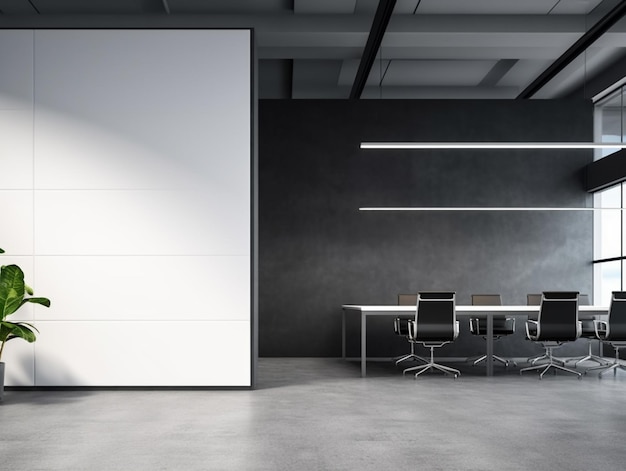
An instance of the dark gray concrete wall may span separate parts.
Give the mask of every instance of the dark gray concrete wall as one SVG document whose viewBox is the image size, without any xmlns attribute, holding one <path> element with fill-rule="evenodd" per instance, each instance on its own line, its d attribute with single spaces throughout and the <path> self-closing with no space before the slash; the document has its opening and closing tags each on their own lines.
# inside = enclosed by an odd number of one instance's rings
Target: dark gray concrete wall
<svg viewBox="0 0 626 471">
<path fill-rule="evenodd" d="M 579 207 L 593 204 L 583 185 L 583 168 L 592 160 L 591 151 L 541 150 L 416 150 L 410 151 L 360 150 L 360 141 L 420 140 L 425 141 L 592 141 L 592 104 L 587 101 L 547 101 L 363 100 L 359 101 L 261 100 L 259 108 L 259 350 L 260 356 L 339 356 L 341 352 L 341 305 L 346 303 L 395 304 L 397 293 L 414 293 L 420 290 L 456 290 L 459 304 L 469 304 L 470 293 L 501 293 L 505 304 L 526 303 L 526 293 L 565 289 L 592 292 L 592 214 L 588 212 L 359 212 L 361 206 L 492 206 Z M 373 356 L 388 356 L 408 350 L 406 342 L 393 337 L 391 319 L 372 320 L 367 353 Z M 463 322 L 461 337 L 442 354 L 453 356 L 470 355 L 484 349 L 483 339 L 470 337 Z M 537 351 L 522 337 L 523 324 L 519 323 L 517 336 L 497 345 L 495 351 L 520 356 Z M 359 354 L 356 340 L 349 343 L 349 354 Z"/>
</svg>

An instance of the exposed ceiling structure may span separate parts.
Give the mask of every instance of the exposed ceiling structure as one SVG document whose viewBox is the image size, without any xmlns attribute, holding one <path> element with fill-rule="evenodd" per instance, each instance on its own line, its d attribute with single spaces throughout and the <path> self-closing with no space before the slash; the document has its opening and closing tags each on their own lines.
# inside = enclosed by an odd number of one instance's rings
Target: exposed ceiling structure
<svg viewBox="0 0 626 471">
<path fill-rule="evenodd" d="M 259 62 L 259 97 L 264 98 L 330 98 L 401 98 L 559 98 L 577 93 L 608 70 L 626 75 L 626 22 L 621 11 L 613 16 L 611 26 L 568 56 L 568 62 L 528 96 L 523 96 L 541 75 L 608 15 L 625 6 L 626 0 L 395 0 L 380 0 L 388 6 L 387 19 L 379 8 L 379 0 L 0 0 L 0 27 L 203 27 L 254 28 Z M 360 79 L 362 83 L 357 97 L 353 89 Z"/>
</svg>

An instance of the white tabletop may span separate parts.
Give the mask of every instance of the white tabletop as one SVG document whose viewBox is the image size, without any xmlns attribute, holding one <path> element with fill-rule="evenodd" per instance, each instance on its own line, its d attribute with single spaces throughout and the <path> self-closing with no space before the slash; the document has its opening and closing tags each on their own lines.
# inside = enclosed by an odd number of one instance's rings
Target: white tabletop
<svg viewBox="0 0 626 471">
<path fill-rule="evenodd" d="M 513 313 L 517 312 L 521 313 L 538 312 L 540 307 L 539 305 L 456 305 L 456 312 L 475 313 Z M 407 305 L 363 305 L 347 304 L 342 306 L 342 309 L 359 311 L 365 313 L 372 312 L 387 313 L 399 313 L 414 312 L 417 306 Z M 592 313 L 602 313 L 606 314 L 608 311 L 608 306 L 599 306 L 579 305 L 579 312 Z"/>
</svg>

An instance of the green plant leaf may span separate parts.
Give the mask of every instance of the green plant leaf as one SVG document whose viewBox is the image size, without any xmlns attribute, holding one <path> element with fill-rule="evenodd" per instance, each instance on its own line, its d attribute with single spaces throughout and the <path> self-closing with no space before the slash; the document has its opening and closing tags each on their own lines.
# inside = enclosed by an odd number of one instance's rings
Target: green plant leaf
<svg viewBox="0 0 626 471">
<path fill-rule="evenodd" d="M 36 340 L 36 336 L 35 332 L 38 332 L 36 328 L 30 324 L 23 322 L 14 323 L 12 322 L 2 321 L 0 328 L 0 340 L 7 341 L 16 338 L 21 338 L 30 343 L 34 342 Z"/>
<path fill-rule="evenodd" d="M 1 247 L 0 249 L 0 253 L 5 253 L 5 252 Z"/>
<path fill-rule="evenodd" d="M 20 268 L 16 265 L 8 265 L 0 268 L 0 320 L 4 320 L 9 315 L 14 313 L 21 306 L 25 291 L 24 274 Z"/>
<path fill-rule="evenodd" d="M 42 297 L 34 297 L 32 298 L 24 298 L 21 303 L 20 306 L 26 303 L 31 303 L 38 304 L 42 305 L 46 307 L 50 307 L 51 302 L 48 298 Z"/>
</svg>

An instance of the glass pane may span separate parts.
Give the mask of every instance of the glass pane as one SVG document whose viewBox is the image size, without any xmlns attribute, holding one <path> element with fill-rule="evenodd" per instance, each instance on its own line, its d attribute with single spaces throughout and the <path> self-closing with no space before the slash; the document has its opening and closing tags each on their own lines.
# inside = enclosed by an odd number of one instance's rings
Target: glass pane
<svg viewBox="0 0 626 471">
<path fill-rule="evenodd" d="M 616 142 L 622 142 L 623 131 L 622 127 L 623 121 L 623 114 L 624 110 L 622 97 L 623 89 L 619 89 L 601 102 L 596 105 L 597 118 L 596 131 L 596 138 L 605 143 Z M 619 149 L 602 149 L 594 155 L 596 159 L 601 158 L 618 150 Z"/>
<path fill-rule="evenodd" d="M 622 211 L 616 210 L 606 210 L 602 211 L 595 211 L 595 224 L 596 226 L 595 235 L 594 260 L 617 257 L 621 256 L 622 238 L 621 224 L 622 216 Z M 622 196 L 621 185 L 617 185 L 606 190 L 596 193 L 594 200 L 595 207 L 605 209 L 622 207 Z"/>
<path fill-rule="evenodd" d="M 597 305 L 608 306 L 610 303 L 611 295 L 612 291 L 617 291 L 621 290 L 622 260 L 595 264 L 594 289 L 594 304 Z"/>
<path fill-rule="evenodd" d="M 621 134 L 622 142 L 626 142 L 626 87 L 621 87 L 622 93 L 622 109 L 621 130 Z"/>
</svg>

